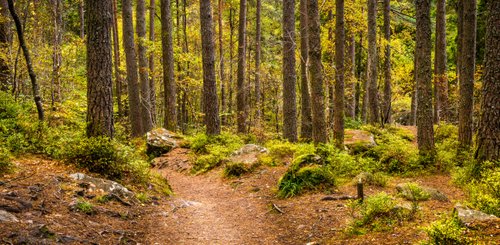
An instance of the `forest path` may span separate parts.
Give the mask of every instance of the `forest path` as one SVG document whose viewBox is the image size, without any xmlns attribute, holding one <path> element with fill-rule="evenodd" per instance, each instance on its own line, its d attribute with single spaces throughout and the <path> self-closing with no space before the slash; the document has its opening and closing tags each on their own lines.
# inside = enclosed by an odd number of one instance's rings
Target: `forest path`
<svg viewBox="0 0 500 245">
<path fill-rule="evenodd" d="M 269 199 L 272 198 L 271 190 L 259 192 L 255 191 L 249 191 L 245 188 L 240 188 L 241 180 L 229 180 L 222 178 L 220 171 L 214 171 L 201 175 L 196 176 L 180 172 L 170 166 L 157 170 L 168 180 L 175 194 L 169 201 L 170 206 L 162 207 L 165 209 L 159 219 L 151 219 L 150 232 L 147 239 L 153 243 L 184 244 L 265 244 L 276 243 L 276 227 L 270 219 Z M 255 190 L 272 188 L 267 184 L 261 182 L 262 186 L 253 186 Z"/>
</svg>

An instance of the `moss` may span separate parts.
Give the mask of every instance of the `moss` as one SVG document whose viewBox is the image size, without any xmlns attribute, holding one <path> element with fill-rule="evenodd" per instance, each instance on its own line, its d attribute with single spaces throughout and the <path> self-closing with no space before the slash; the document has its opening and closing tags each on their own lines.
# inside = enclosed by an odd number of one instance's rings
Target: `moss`
<svg viewBox="0 0 500 245">
<path fill-rule="evenodd" d="M 94 208 L 92 204 L 86 201 L 80 200 L 76 203 L 75 208 L 75 210 L 89 215 L 94 214 L 95 212 Z"/>
<path fill-rule="evenodd" d="M 227 163 L 223 171 L 223 176 L 227 178 L 236 177 L 240 177 L 240 176 L 250 172 L 252 171 L 252 168 L 242 163 Z"/>
<path fill-rule="evenodd" d="M 424 201 L 428 200 L 431 196 L 426 190 L 416 183 L 408 183 L 403 186 L 403 190 L 398 194 L 399 196 L 411 201 Z"/>
</svg>

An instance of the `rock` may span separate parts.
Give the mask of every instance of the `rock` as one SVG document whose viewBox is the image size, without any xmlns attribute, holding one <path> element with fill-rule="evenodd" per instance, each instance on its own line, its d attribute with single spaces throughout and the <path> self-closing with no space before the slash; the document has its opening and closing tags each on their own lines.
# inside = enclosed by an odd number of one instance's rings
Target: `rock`
<svg viewBox="0 0 500 245">
<path fill-rule="evenodd" d="M 146 153 L 151 156 L 158 157 L 163 154 L 167 153 L 173 149 L 178 147 L 182 137 L 174 133 L 163 128 L 158 128 L 152 130 L 146 134 L 147 139 L 146 140 L 147 146 Z"/>
<path fill-rule="evenodd" d="M 6 211 L 2 210 L 0 210 L 0 222 L 17 222 L 19 221 L 16 216 Z"/>
<path fill-rule="evenodd" d="M 252 144 L 247 144 L 231 154 L 228 160 L 229 162 L 234 163 L 241 163 L 250 167 L 251 166 L 257 164 L 259 160 L 258 158 L 261 154 L 268 153 L 268 149 L 264 147 L 258 145 Z"/>
<path fill-rule="evenodd" d="M 134 193 L 130 191 L 119 183 L 109 180 L 99 178 L 95 178 L 81 173 L 72 174 L 68 176 L 75 180 L 83 182 L 88 184 L 88 188 L 92 191 L 100 190 L 104 192 L 116 195 L 123 198 L 135 198 Z"/>
<path fill-rule="evenodd" d="M 376 145 L 373 134 L 363 130 L 347 130 L 346 129 L 345 134 L 344 144 L 349 151 L 354 154 L 355 154 L 366 151 Z"/>
<path fill-rule="evenodd" d="M 483 226 L 497 225 L 500 224 L 500 218 L 496 217 L 497 216 L 487 214 L 476 210 L 470 209 L 459 204 L 457 204 L 454 209 L 457 213 L 457 217 L 462 223 L 468 227 Z"/>
<path fill-rule="evenodd" d="M 444 202 L 448 202 L 449 200 L 445 194 L 436 189 L 428 187 L 420 186 L 416 184 L 410 183 L 401 183 L 396 185 L 396 189 L 399 195 L 410 201 L 418 200 L 416 201 L 422 201 L 430 199 L 439 201 Z M 419 188 L 421 190 L 415 190 Z M 412 188 L 414 188 L 413 190 L 412 192 Z"/>
</svg>

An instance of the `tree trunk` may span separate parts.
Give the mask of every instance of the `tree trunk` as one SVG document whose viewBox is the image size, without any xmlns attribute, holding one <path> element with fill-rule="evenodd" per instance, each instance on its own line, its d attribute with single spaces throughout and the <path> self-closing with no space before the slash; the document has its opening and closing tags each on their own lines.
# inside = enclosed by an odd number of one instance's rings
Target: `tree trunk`
<svg viewBox="0 0 500 245">
<path fill-rule="evenodd" d="M 377 87 L 378 69 L 377 70 L 378 62 L 377 42 L 376 35 L 377 25 L 376 21 L 377 11 L 377 0 L 368 0 L 368 54 L 367 75 L 367 79 L 368 89 L 367 87 L 369 110 L 369 121 L 371 124 L 375 124 L 379 122 L 379 118 L 378 97 L 377 93 L 378 91 Z"/>
<path fill-rule="evenodd" d="M 202 49 L 203 75 L 203 95 L 206 132 L 207 135 L 216 135 L 220 134 L 220 121 L 218 107 L 217 91 L 215 71 L 215 52 L 214 37 L 212 25 L 212 12 L 210 2 L 210 0 L 200 0 L 200 17 L 201 27 Z"/>
<path fill-rule="evenodd" d="M 324 95 L 321 56 L 320 27 L 320 21 L 318 7 L 318 0 L 309 0 L 307 5 L 308 15 L 308 44 L 309 46 L 308 55 L 310 63 L 309 70 L 311 81 L 312 114 L 313 141 L 316 143 L 326 143 L 327 139 L 327 135 L 325 113 Z"/>
<path fill-rule="evenodd" d="M 163 55 L 162 53 L 163 67 L 164 99 L 165 111 L 164 115 L 165 117 L 164 122 L 164 126 L 166 129 L 175 131 L 177 126 L 176 95 L 177 95 L 176 88 L 176 84 L 174 80 L 174 62 L 173 55 L 172 32 L 171 4 L 170 0 L 161 0 L 161 11 L 162 33 L 162 47 Z"/>
<path fill-rule="evenodd" d="M 148 58 L 146 54 L 146 48 L 145 44 L 146 36 L 145 0 L 137 0 L 136 13 L 136 21 L 137 43 L 138 50 L 139 70 L 139 75 L 141 91 L 141 114 L 142 118 L 143 134 L 151 130 L 153 126 L 152 123 L 152 116 L 153 112 L 151 109 L 151 99 L 149 79 L 149 75 Z"/>
<path fill-rule="evenodd" d="M 327 90 L 328 96 L 327 101 L 328 99 L 327 106 L 328 113 L 327 116 L 327 132 L 333 132 L 333 128 L 334 108 L 335 99 L 334 98 L 334 89 L 335 83 L 330 80 L 335 80 L 335 78 L 331 78 L 327 77 Z M 328 66 L 334 67 L 334 49 L 329 49 L 326 51 L 326 55 L 327 59 L 326 62 Z M 332 25 L 330 25 L 328 29 L 327 39 L 333 41 L 334 39 L 333 35 L 334 31 Z M 329 9 L 327 17 L 327 22 L 333 22 L 333 11 Z"/>
<path fill-rule="evenodd" d="M 356 119 L 356 90 L 357 80 L 355 76 L 356 72 L 356 60 L 355 55 L 356 49 L 356 45 L 354 33 L 351 31 L 348 40 L 349 38 L 349 45 L 347 50 L 346 51 L 347 55 L 349 56 L 347 60 L 347 64 L 348 64 L 347 68 L 349 72 L 349 77 L 350 96 L 349 100 L 348 107 L 344 107 L 348 109 L 348 116 L 352 119 Z"/>
<path fill-rule="evenodd" d="M 87 124 L 87 136 L 90 137 L 102 136 L 113 137 L 114 132 L 113 117 L 112 68 L 111 33 L 112 13 L 112 2 L 109 0 L 86 0 L 86 7 L 88 28 L 87 39 L 87 116 L 86 120 Z"/>
<path fill-rule="evenodd" d="M 221 118 L 221 124 L 224 125 L 226 124 L 226 117 L 224 114 L 226 111 L 226 90 L 225 85 L 226 85 L 224 69 L 224 64 L 223 41 L 223 23 L 222 19 L 223 13 L 223 0 L 218 0 L 218 28 L 219 50 L 219 70 L 221 93 L 220 91 L 221 97 L 221 111 L 223 114 Z"/>
<path fill-rule="evenodd" d="M 122 0 L 123 33 L 124 51 L 125 51 L 127 75 L 128 93 L 131 127 L 131 133 L 132 137 L 138 137 L 143 134 L 140 101 L 140 90 L 138 82 L 138 72 L 136 55 L 135 50 L 132 8 L 132 0 Z"/>
<path fill-rule="evenodd" d="M 238 56 L 237 79 L 237 129 L 238 133 L 246 133 L 247 129 L 247 117 L 246 102 L 247 102 L 246 95 L 245 74 L 246 56 L 245 58 L 246 50 L 246 12 L 247 0 L 240 0 L 239 26 L 238 33 Z"/>
<path fill-rule="evenodd" d="M 446 39 L 446 0 L 437 0 L 436 25 L 435 55 L 434 68 L 434 90 L 435 94 L 434 107 L 434 119 L 435 123 L 439 123 L 442 120 L 447 121 L 448 103 L 448 91 L 447 68 Z"/>
<path fill-rule="evenodd" d="M 296 102 L 296 75 L 295 66 L 296 62 L 295 57 L 295 0 L 284 0 L 283 3 L 283 134 L 284 138 L 291 142 L 297 142 Z"/>
<path fill-rule="evenodd" d="M 228 114 L 231 115 L 228 119 L 229 123 L 233 122 L 232 116 L 233 108 L 233 91 L 234 87 L 233 82 L 233 50 L 234 22 L 234 11 L 232 7 L 230 7 L 229 12 L 230 37 L 229 48 L 229 66 L 230 64 L 229 70 L 228 91 L 229 89 L 228 108 Z"/>
<path fill-rule="evenodd" d="M 84 0 L 81 0 L 79 4 L 79 8 L 80 26 L 80 37 L 82 40 L 85 36 L 85 11 Z"/>
<path fill-rule="evenodd" d="M 465 0 L 457 0 L 456 6 L 457 18 L 457 35 L 456 44 L 457 48 L 456 57 L 456 72 L 458 83 L 459 85 L 461 82 L 461 74 L 462 76 L 461 70 L 462 50 L 463 30 L 463 1 Z"/>
<path fill-rule="evenodd" d="M 478 131 L 476 157 L 480 162 L 485 160 L 496 161 L 500 159 L 500 81 L 500 61 L 498 57 L 500 57 L 500 1 L 488 1 L 488 16 L 485 41 L 485 67 L 483 81 L 482 93 L 481 114 Z"/>
<path fill-rule="evenodd" d="M 9 45 L 9 40 L 8 36 L 9 28 L 10 24 L 8 16 L 9 15 L 8 10 L 8 5 L 6 0 L 0 0 L 0 51 L 5 52 Z M 6 57 L 0 56 L 0 91 L 5 91 L 5 92 L 9 90 L 9 86 L 11 82 L 11 73 L 7 61 Z"/>
<path fill-rule="evenodd" d="M 55 110 L 55 102 L 61 102 L 61 96 L 60 73 L 60 69 L 62 61 L 61 47 L 63 30 L 62 29 L 63 25 L 62 20 L 62 10 L 63 4 L 61 0 L 52 0 L 53 8 L 54 25 L 53 42 L 53 52 L 52 56 L 53 64 L 52 76 L 51 85 L 51 89 L 52 109 Z"/>
<path fill-rule="evenodd" d="M 113 36 L 114 66 L 115 76 L 115 83 L 116 85 L 115 90 L 118 109 L 118 118 L 124 115 L 122 100 L 122 80 L 120 68 L 120 55 L 119 38 L 118 34 L 117 15 L 117 0 L 113 0 L 113 4 L 112 8 L 113 12 L 112 26 Z"/>
<path fill-rule="evenodd" d="M 155 125 L 157 124 L 156 115 L 157 114 L 156 107 L 156 99 L 155 76 L 155 71 L 154 54 L 152 51 L 149 56 L 149 67 L 150 77 L 149 82 L 150 96 L 151 114 L 152 124 Z M 154 44 L 155 38 L 155 24 L 156 4 L 156 0 L 150 0 L 149 13 L 149 41 Z"/>
<path fill-rule="evenodd" d="M 476 29 L 476 0 L 463 0 L 463 36 L 462 41 L 461 74 L 459 92 L 460 96 L 459 111 L 459 143 L 461 148 L 465 149 L 469 149 L 472 143 L 472 128 L 473 120 L 472 122 L 473 106 L 473 92 L 475 69 Z"/>
<path fill-rule="evenodd" d="M 419 150 L 420 154 L 424 156 L 433 157 L 435 153 L 434 148 L 434 144 L 432 99 L 431 54 L 431 33 L 430 10 L 430 0 L 416 0 L 416 23 L 417 27 L 416 34 L 416 55 L 415 59 L 416 65 L 417 101 L 417 137 Z"/>
<path fill-rule="evenodd" d="M 301 130 L 300 137 L 306 141 L 312 139 L 312 125 L 311 104 L 311 100 L 309 92 L 309 86 L 307 73 L 308 53 L 308 39 L 307 6 L 307 0 L 300 0 L 300 56 L 301 88 Z"/>
<path fill-rule="evenodd" d="M 335 42 L 335 66 L 336 70 L 335 75 L 335 98 L 334 123 L 334 127 L 333 134 L 336 147 L 342 150 L 344 149 L 343 145 L 344 139 L 344 56 L 345 52 L 344 48 L 345 44 L 344 12 L 344 0 L 336 0 L 336 9 Z"/>
<path fill-rule="evenodd" d="M 260 71 L 261 55 L 261 0 L 257 0 L 256 11 L 256 40 L 255 63 L 255 93 L 256 117 L 257 125 L 260 125 L 262 118 L 263 103 L 261 93 Z"/>
<path fill-rule="evenodd" d="M 44 120 L 44 111 L 42 106 L 42 102 L 37 81 L 36 75 L 33 69 L 31 58 L 27 47 L 25 42 L 23 30 L 21 23 L 17 14 L 15 10 L 13 0 L 8 0 L 8 7 L 13 19 L 15 24 L 20 46 L 21 46 L 24 55 L 28 70 L 28 73 L 31 81 L 34 100 L 37 110 L 39 122 Z"/>
<path fill-rule="evenodd" d="M 392 115 L 391 108 L 392 110 L 391 102 L 392 98 L 391 79 L 391 55 L 390 38 L 391 34 L 390 21 L 390 13 L 391 9 L 390 4 L 390 0 L 384 0 L 384 38 L 386 43 L 385 46 L 384 71 L 384 105 L 382 111 L 382 123 L 392 123 Z"/>
</svg>

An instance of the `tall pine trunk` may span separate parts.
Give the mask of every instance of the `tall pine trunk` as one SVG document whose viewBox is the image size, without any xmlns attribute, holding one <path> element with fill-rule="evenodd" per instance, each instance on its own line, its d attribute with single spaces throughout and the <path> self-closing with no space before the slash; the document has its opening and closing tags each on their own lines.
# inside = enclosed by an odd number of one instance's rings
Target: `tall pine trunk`
<svg viewBox="0 0 500 245">
<path fill-rule="evenodd" d="M 221 99 L 221 111 L 223 114 L 221 118 L 221 124 L 224 125 L 226 124 L 226 117 L 224 114 L 226 111 L 226 85 L 224 68 L 224 64 L 223 39 L 223 0 L 218 0 L 218 30 L 219 52 L 219 72 L 221 92 L 220 91 Z"/>
<path fill-rule="evenodd" d="M 138 81 L 138 75 L 137 60 L 135 50 L 133 22 L 132 7 L 132 0 L 123 0 L 122 3 L 123 35 L 123 42 L 126 60 L 127 80 L 129 107 L 129 115 L 131 123 L 131 135 L 134 137 L 138 137 L 143 134 L 140 102 L 140 89 Z"/>
<path fill-rule="evenodd" d="M 475 69 L 476 32 L 476 0 L 463 0 L 463 25 L 462 32 L 463 30 L 461 57 L 461 65 L 459 93 L 460 94 L 459 107 L 459 134 L 458 136 L 460 148 L 465 149 L 470 149 L 472 142 L 472 129 L 473 123 L 472 119 L 473 109 L 473 92 Z"/>
<path fill-rule="evenodd" d="M 296 75 L 295 66 L 296 62 L 295 57 L 295 0 L 284 0 L 283 3 L 283 134 L 284 138 L 291 142 L 297 141 L 296 102 Z"/>
<path fill-rule="evenodd" d="M 437 0 L 436 23 L 435 57 L 434 66 L 434 92 L 435 96 L 434 103 L 434 119 L 435 123 L 439 123 L 441 121 L 447 121 L 448 105 L 448 85 L 447 74 L 446 33 L 446 0 Z"/>
<path fill-rule="evenodd" d="M 430 4 L 430 0 L 416 0 L 416 23 L 417 27 L 416 34 L 416 53 L 415 62 L 417 90 L 417 135 L 418 147 L 421 155 L 431 157 L 431 158 L 435 155 L 434 148 L 433 117 L 432 104 L 431 49 L 432 48 L 431 37 Z"/>
<path fill-rule="evenodd" d="M 173 54 L 172 33 L 171 0 L 161 0 L 161 4 L 162 42 L 162 50 L 163 72 L 164 98 L 164 127 L 169 130 L 175 131 L 177 126 L 177 118 L 176 101 L 177 91 L 174 79 L 174 63 Z"/>
<path fill-rule="evenodd" d="M 368 118 L 370 123 L 375 124 L 379 122 L 378 92 L 377 86 L 378 72 L 377 65 L 378 67 L 378 58 L 376 33 L 377 29 L 376 17 L 377 15 L 377 0 L 368 0 L 368 53 L 367 76 L 367 90 L 369 110 L 369 114 Z"/>
<path fill-rule="evenodd" d="M 247 103 L 246 94 L 245 76 L 246 56 L 245 58 L 246 50 L 246 14 L 247 0 L 240 0 L 239 20 L 238 39 L 238 56 L 237 79 L 237 94 L 236 98 L 237 102 L 237 129 L 238 133 L 246 133 L 247 129 L 247 108 L 246 101 Z"/>
<path fill-rule="evenodd" d="M 308 0 L 307 11 L 308 9 L 308 55 L 310 63 L 309 70 L 311 81 L 312 114 L 312 131 L 313 141 L 316 143 L 326 143 L 327 139 L 327 135 L 325 111 L 323 80 L 321 58 L 320 26 L 320 22 L 318 6 L 318 0 Z"/>
<path fill-rule="evenodd" d="M 311 100 L 309 90 L 309 86 L 307 73 L 308 53 L 308 43 L 307 4 L 307 0 L 300 0 L 300 77 L 301 81 L 300 85 L 301 89 L 301 128 L 300 137 L 305 140 L 310 140 L 312 137 L 312 129 Z"/>
<path fill-rule="evenodd" d="M 392 98 L 391 79 L 391 55 L 390 38 L 391 34 L 390 21 L 390 13 L 391 9 L 390 4 L 390 0 L 384 0 L 384 37 L 385 41 L 384 76 L 384 99 L 382 111 L 382 123 L 391 123 L 392 119 L 392 115 L 391 108 L 392 110 L 391 102 Z"/>
<path fill-rule="evenodd" d="M 61 91 L 60 70 L 62 62 L 62 57 L 61 48 L 63 32 L 62 27 L 63 27 L 62 18 L 62 10 L 63 4 L 61 0 L 52 0 L 53 8 L 54 27 L 53 40 L 53 52 L 52 56 L 53 66 L 51 84 L 52 109 L 55 110 L 55 103 L 61 102 Z"/>
<path fill-rule="evenodd" d="M 485 65 L 483 81 L 482 93 L 481 114 L 477 138 L 477 143 L 476 158 L 480 161 L 488 160 L 493 161 L 500 159 L 500 70 L 500 18 L 500 1 L 488 1 L 488 16 L 485 41 Z"/>
<path fill-rule="evenodd" d="M 116 86 L 115 87 L 116 99 L 118 110 L 118 117 L 124 116 L 124 112 L 122 100 L 122 80 L 120 68 L 120 51 L 118 31 L 117 18 L 117 0 L 113 0 L 112 7 L 113 12 L 112 21 L 113 43 L 114 64 L 115 82 Z"/>
<path fill-rule="evenodd" d="M 150 96 L 149 101 L 150 99 L 151 111 L 152 121 L 153 125 L 156 125 L 156 98 L 155 75 L 155 71 L 154 54 L 152 51 L 149 56 L 149 67 L 150 77 L 149 82 Z M 155 38 L 155 24 L 156 4 L 156 0 L 150 0 L 149 13 L 149 41 L 154 44 Z"/>
<path fill-rule="evenodd" d="M 137 41 L 138 51 L 139 71 L 139 75 L 141 91 L 141 113 L 142 119 L 143 133 L 150 131 L 152 128 L 152 119 L 151 100 L 149 80 L 149 75 L 148 58 L 146 54 L 146 48 L 145 44 L 146 38 L 146 21 L 145 14 L 146 10 L 145 5 L 145 0 L 137 0 L 136 13 L 136 23 Z"/>
<path fill-rule="evenodd" d="M 87 115 L 86 119 L 87 125 L 87 137 L 104 136 L 113 137 L 114 131 L 113 113 L 112 72 L 112 55 L 111 44 L 112 4 L 111 0 L 86 0 L 87 26 L 88 33 L 87 34 Z"/>
<path fill-rule="evenodd" d="M 345 38 L 344 15 L 344 0 L 336 0 L 336 9 L 335 42 L 335 66 L 336 70 L 335 83 L 335 92 L 334 101 L 335 99 L 334 121 L 333 136 L 336 147 L 343 150 L 344 136 L 344 70 Z"/>
<path fill-rule="evenodd" d="M 216 135 L 220 134 L 220 121 L 218 108 L 218 104 L 215 71 L 215 52 L 214 37 L 212 25 L 212 12 L 210 2 L 210 0 L 200 0 L 200 17 L 201 27 L 202 49 L 203 75 L 203 104 L 205 116 L 206 135 Z"/>
<path fill-rule="evenodd" d="M 261 5 L 261 0 L 257 0 L 256 11 L 256 39 L 255 62 L 255 92 L 256 117 L 257 125 L 260 125 L 262 119 L 263 103 L 261 93 L 260 69 L 261 57 Z"/>
</svg>

